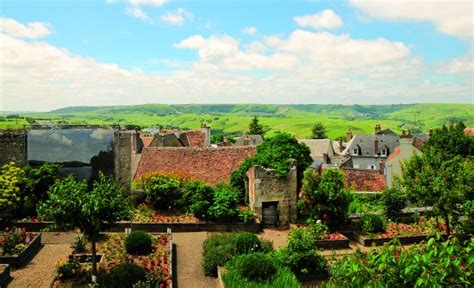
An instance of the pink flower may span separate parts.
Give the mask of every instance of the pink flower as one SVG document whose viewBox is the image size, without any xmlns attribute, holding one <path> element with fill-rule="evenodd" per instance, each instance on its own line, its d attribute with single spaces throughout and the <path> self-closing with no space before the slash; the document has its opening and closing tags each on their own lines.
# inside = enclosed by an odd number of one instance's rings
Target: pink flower
<svg viewBox="0 0 474 288">
<path fill-rule="evenodd" d="M 324 213 L 323 216 L 323 220 L 326 221 L 330 218 L 329 217 L 327 213 Z"/>
</svg>

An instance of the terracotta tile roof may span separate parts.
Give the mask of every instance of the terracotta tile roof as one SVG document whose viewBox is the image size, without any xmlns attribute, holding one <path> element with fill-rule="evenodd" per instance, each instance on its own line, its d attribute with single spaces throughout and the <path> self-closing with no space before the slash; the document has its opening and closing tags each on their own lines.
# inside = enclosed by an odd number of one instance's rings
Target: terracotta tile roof
<svg viewBox="0 0 474 288">
<path fill-rule="evenodd" d="M 231 174 L 247 156 L 253 156 L 255 153 L 255 147 L 251 146 L 245 146 L 241 147 L 198 148 L 180 147 L 176 148 L 168 147 L 158 147 L 160 148 L 150 147 L 144 149 L 134 179 L 138 178 L 151 173 L 178 174 L 187 176 L 193 179 L 201 180 L 209 184 L 214 185 L 220 182 L 229 182 Z"/>
<path fill-rule="evenodd" d="M 346 186 L 351 187 L 356 191 L 380 191 L 384 189 L 386 184 L 386 180 L 384 175 L 380 174 L 379 171 L 362 170 L 348 169 L 343 169 L 346 177 Z"/>
<path fill-rule="evenodd" d="M 152 136 L 146 136 L 140 135 L 140 139 L 141 139 L 144 146 L 144 148 L 150 147 L 149 146 L 151 143 L 154 137 Z"/>
<path fill-rule="evenodd" d="M 185 132 L 187 136 L 188 144 L 189 142 L 189 147 L 204 147 L 205 135 L 202 131 L 198 130 L 192 130 L 194 131 L 189 131 Z"/>
<path fill-rule="evenodd" d="M 390 160 L 393 159 L 400 154 L 400 146 L 396 148 L 395 149 L 392 153 L 391 153 L 387 159 L 388 162 Z"/>
<path fill-rule="evenodd" d="M 472 127 L 466 127 L 464 130 L 464 134 L 470 136 L 474 136 L 474 128 Z"/>
</svg>

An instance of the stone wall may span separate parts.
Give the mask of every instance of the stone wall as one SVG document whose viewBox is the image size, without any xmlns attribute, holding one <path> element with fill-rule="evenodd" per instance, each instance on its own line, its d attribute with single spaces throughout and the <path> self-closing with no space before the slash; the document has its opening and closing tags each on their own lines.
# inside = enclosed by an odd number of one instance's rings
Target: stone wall
<svg viewBox="0 0 474 288">
<path fill-rule="evenodd" d="M 131 167 L 132 141 L 131 143 L 132 136 L 132 132 L 126 131 L 115 131 L 114 136 L 114 160 L 115 178 L 123 187 L 126 194 L 129 194 L 131 189 L 131 183 L 132 171 Z"/>
<path fill-rule="evenodd" d="M 279 220 L 279 225 L 286 225 L 292 222 L 296 221 L 297 213 L 297 175 L 296 164 L 292 163 L 288 175 L 284 178 L 276 178 L 274 169 L 267 169 L 260 166 L 252 166 L 247 173 L 248 179 L 249 206 L 256 214 L 261 221 L 263 212 L 262 207 L 264 202 L 278 202 Z"/>
<path fill-rule="evenodd" d="M 18 131 L 14 132 L 0 132 L 0 167 L 10 162 L 15 162 L 19 166 L 25 166 L 27 163 L 27 135 L 26 131 Z"/>
</svg>

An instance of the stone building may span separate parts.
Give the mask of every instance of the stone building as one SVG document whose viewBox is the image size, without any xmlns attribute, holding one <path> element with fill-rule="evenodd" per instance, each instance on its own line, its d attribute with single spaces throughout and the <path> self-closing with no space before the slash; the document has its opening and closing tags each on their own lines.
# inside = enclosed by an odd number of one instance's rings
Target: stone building
<svg viewBox="0 0 474 288">
<path fill-rule="evenodd" d="M 17 166 L 25 166 L 27 163 L 27 135 L 26 131 L 6 131 L 4 132 L 0 132 L 0 167 L 11 162 L 15 162 Z"/>
<path fill-rule="evenodd" d="M 398 177 L 402 177 L 402 165 L 404 161 L 405 161 L 414 155 L 421 155 L 422 153 L 414 144 L 414 139 L 407 137 L 401 137 L 400 140 L 400 146 L 396 148 L 394 152 L 390 155 L 385 163 L 385 167 L 384 171 L 387 183 L 387 187 L 393 187 L 394 180 Z"/>
<path fill-rule="evenodd" d="M 247 173 L 246 183 L 248 194 L 249 206 L 256 214 L 262 223 L 273 225 L 286 225 L 292 222 L 296 221 L 297 213 L 297 173 L 296 162 L 290 163 L 290 168 L 287 176 L 283 178 L 279 178 L 275 176 L 275 170 L 262 167 L 257 165 L 250 168 Z"/>
</svg>

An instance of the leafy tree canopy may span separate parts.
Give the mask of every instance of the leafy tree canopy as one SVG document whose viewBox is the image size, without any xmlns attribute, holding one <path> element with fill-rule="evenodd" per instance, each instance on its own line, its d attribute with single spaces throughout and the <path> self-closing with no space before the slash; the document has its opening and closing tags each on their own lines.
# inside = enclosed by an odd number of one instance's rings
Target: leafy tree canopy
<svg viewBox="0 0 474 288">
<path fill-rule="evenodd" d="M 434 130 L 431 137 L 426 143 L 424 147 L 425 150 L 432 148 L 436 149 L 444 158 L 451 158 L 458 155 L 463 157 L 470 156 L 474 156 L 474 137 L 465 135 L 464 130 L 466 127 L 463 122 L 458 122 L 457 124 L 449 125 L 448 127 L 444 126 L 438 129 Z"/>
</svg>

